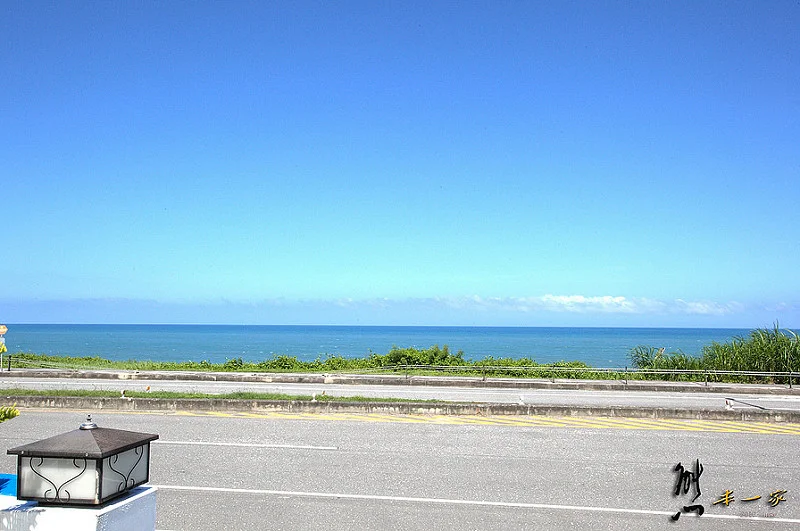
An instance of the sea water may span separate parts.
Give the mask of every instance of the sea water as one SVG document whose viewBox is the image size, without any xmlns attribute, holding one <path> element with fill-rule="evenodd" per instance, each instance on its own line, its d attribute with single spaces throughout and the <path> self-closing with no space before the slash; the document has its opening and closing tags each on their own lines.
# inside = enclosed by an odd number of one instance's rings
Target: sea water
<svg viewBox="0 0 800 531">
<path fill-rule="evenodd" d="M 230 325 L 87 325 L 11 324 L 5 337 L 9 353 L 30 352 L 41 354 L 79 356 L 98 356 L 113 360 L 200 361 L 219 363 L 239 357 L 246 361 L 260 361 L 278 355 L 288 355 L 306 361 L 325 356 L 362 357 L 371 353 L 386 354 L 393 346 L 424 348 L 448 345 L 452 352 L 463 351 L 466 359 L 529 357 L 540 363 L 560 361 L 581 361 L 595 367 L 622 367 L 630 365 L 629 355 L 632 348 L 643 345 L 694 355 L 711 342 L 726 342 L 734 337 L 747 335 L 748 330 L 693 328 L 595 328 L 541 327 L 429 327 L 407 326 L 268 326 Z"/>
</svg>

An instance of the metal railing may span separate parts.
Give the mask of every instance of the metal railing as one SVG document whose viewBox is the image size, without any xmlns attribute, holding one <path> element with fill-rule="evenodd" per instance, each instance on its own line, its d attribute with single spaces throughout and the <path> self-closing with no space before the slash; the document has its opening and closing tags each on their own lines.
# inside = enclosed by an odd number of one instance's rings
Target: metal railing
<svg viewBox="0 0 800 531">
<path fill-rule="evenodd" d="M 29 360 L 21 357 L 17 357 L 10 355 L 6 355 L 4 362 L 0 360 L 0 371 L 12 371 L 12 366 L 18 368 L 51 368 L 55 369 L 74 368 L 67 364 L 59 364 L 50 362 Z"/>
<path fill-rule="evenodd" d="M 350 369 L 329 372 L 344 374 L 375 374 L 398 373 L 407 375 L 425 373 L 442 374 L 475 375 L 485 380 L 490 377 L 511 377 L 555 379 L 579 379 L 582 375 L 589 379 L 627 380 L 652 380 L 652 376 L 671 377 L 665 380 L 675 379 L 704 382 L 707 386 L 710 380 L 718 381 L 722 378 L 729 381 L 736 379 L 754 379 L 788 383 L 789 388 L 793 388 L 793 379 L 800 377 L 800 372 L 788 371 L 749 371 L 686 369 L 658 369 L 594 367 L 464 365 L 398 365 L 356 370 Z M 74 369 L 79 368 L 71 365 L 29 360 L 24 358 L 6 355 L 6 368 L 0 361 L 0 371 L 12 371 L 12 364 L 18 368 L 35 368 Z M 80 366 L 85 370 L 90 368 L 84 366 Z"/>
<path fill-rule="evenodd" d="M 693 381 L 704 381 L 707 386 L 709 380 L 724 376 L 731 378 L 755 378 L 776 381 L 782 380 L 788 383 L 789 387 L 793 388 L 793 379 L 799 377 L 800 373 L 792 371 L 749 371 L 686 369 L 657 369 L 593 367 L 528 366 L 458 365 L 451 366 L 435 365 L 394 365 L 362 372 L 390 372 L 410 374 L 422 372 L 470 374 L 476 374 L 484 380 L 491 376 L 508 376 L 520 375 L 525 378 L 543 377 L 552 380 L 556 378 L 574 378 L 582 376 L 603 375 L 610 379 L 622 380 L 635 379 L 648 379 L 647 376 L 675 376 L 694 377 Z"/>
</svg>

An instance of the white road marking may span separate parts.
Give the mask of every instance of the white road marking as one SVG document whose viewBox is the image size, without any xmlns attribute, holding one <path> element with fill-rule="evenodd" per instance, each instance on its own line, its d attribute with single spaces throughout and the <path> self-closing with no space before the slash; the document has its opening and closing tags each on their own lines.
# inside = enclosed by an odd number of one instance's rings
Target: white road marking
<svg viewBox="0 0 800 531">
<path fill-rule="evenodd" d="M 332 446 L 293 445 L 285 444 L 270 444 L 248 443 L 211 442 L 193 441 L 182 441 L 156 440 L 150 444 L 171 445 L 185 445 L 208 446 L 240 447 L 257 448 L 288 449 L 328 450 L 338 450 L 338 447 Z"/>
<path fill-rule="evenodd" d="M 467 500 L 413 497 L 370 495 L 339 493 L 267 490 L 261 489 L 246 489 L 214 487 L 167 485 L 150 485 L 157 489 L 244 494 L 253 494 L 325 498 L 408 502 L 417 503 L 462 505 L 496 507 L 542 509 L 584 512 L 620 513 L 665 516 L 673 516 L 677 511 L 660 511 L 607 507 L 582 506 L 513 502 L 503 502 L 480 500 Z M 800 524 L 800 519 L 769 517 L 709 514 L 707 512 L 698 518 L 706 518 Z"/>
</svg>

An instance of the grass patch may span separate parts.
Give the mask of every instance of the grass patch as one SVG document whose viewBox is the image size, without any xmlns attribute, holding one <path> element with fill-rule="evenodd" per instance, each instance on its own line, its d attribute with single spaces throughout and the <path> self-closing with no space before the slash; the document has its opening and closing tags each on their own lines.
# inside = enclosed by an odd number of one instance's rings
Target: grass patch
<svg viewBox="0 0 800 531">
<path fill-rule="evenodd" d="M 215 394 L 184 392 L 156 391 L 149 392 L 133 391 L 125 391 L 125 398 L 178 399 L 217 399 L 250 400 L 293 401 L 310 401 L 314 399 L 319 402 L 395 402 L 418 403 L 436 403 L 442 401 L 436 400 L 422 400 L 355 396 L 343 397 L 317 394 L 315 398 L 310 395 L 295 395 L 276 393 L 237 392 L 222 394 Z M 37 390 L 13 388 L 0 389 L 0 396 L 7 397 L 33 396 L 40 397 L 74 397 L 97 398 L 121 398 L 120 392 L 108 390 L 65 389 L 51 390 Z"/>
</svg>

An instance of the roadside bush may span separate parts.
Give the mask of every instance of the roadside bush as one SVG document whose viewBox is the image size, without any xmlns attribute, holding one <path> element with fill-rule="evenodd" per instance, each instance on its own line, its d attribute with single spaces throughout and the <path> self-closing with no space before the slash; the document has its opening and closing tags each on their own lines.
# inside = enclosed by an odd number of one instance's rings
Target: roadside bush
<svg viewBox="0 0 800 531">
<path fill-rule="evenodd" d="M 377 360 L 382 366 L 393 365 L 444 365 L 451 366 L 465 365 L 468 363 L 463 358 L 464 354 L 463 351 L 458 351 L 455 355 L 451 353 L 449 347 L 445 344 L 441 349 L 437 344 L 427 349 L 407 348 L 399 348 L 395 346 L 384 356 L 376 356 Z"/>
<path fill-rule="evenodd" d="M 13 406 L 6 406 L 0 407 L 0 423 L 5 422 L 3 421 L 9 420 L 19 415 L 19 412 L 15 405 Z"/>
<path fill-rule="evenodd" d="M 299 361 L 296 357 L 284 355 L 277 355 L 270 359 L 265 360 L 257 364 L 257 366 L 260 370 L 271 371 L 284 371 L 303 370 L 303 363 Z"/>
<path fill-rule="evenodd" d="M 324 361 L 320 362 L 319 365 L 322 370 L 329 371 L 337 371 L 350 369 L 352 364 L 352 360 L 347 359 L 340 356 L 336 355 L 327 357 Z"/>
<path fill-rule="evenodd" d="M 229 359 L 223 364 L 222 369 L 228 371 L 235 371 L 242 370 L 245 364 L 242 357 L 235 358 Z"/>
</svg>

